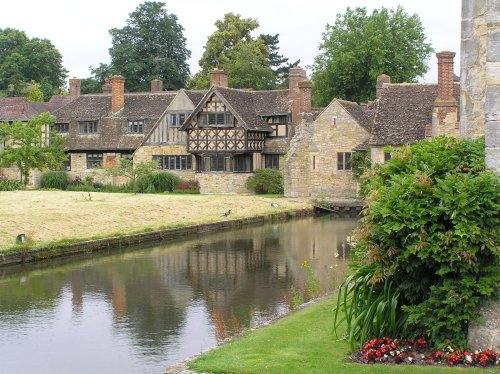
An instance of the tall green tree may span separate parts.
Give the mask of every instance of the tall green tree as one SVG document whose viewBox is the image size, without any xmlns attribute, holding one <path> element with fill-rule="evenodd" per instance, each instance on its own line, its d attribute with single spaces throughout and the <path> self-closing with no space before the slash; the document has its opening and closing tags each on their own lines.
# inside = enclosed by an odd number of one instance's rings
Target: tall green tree
<svg viewBox="0 0 500 374">
<path fill-rule="evenodd" d="M 112 46 L 109 50 L 111 58 L 111 63 L 109 67 L 101 63 L 100 68 L 109 72 L 123 74 L 127 79 L 125 84 L 128 91 L 146 91 L 150 89 L 150 80 L 157 78 L 163 80 L 165 89 L 178 89 L 186 86 L 189 75 L 189 68 L 187 61 L 191 53 L 186 47 L 186 40 L 183 34 L 184 28 L 178 23 L 176 15 L 167 13 L 164 2 L 151 2 L 147 1 L 137 7 L 135 11 L 129 14 L 125 28 L 114 28 L 109 31 L 112 38 Z"/>
<path fill-rule="evenodd" d="M 300 60 L 298 60 L 293 63 L 288 63 L 289 59 L 285 57 L 279 53 L 279 34 L 272 35 L 270 34 L 262 34 L 258 37 L 263 40 L 267 47 L 269 52 L 268 59 L 269 64 L 276 78 L 276 82 L 278 87 L 288 87 L 288 80 L 289 72 L 290 68 L 300 63 Z"/>
<path fill-rule="evenodd" d="M 327 25 L 320 48 L 320 53 L 315 59 L 312 78 L 314 87 L 313 96 L 314 106 L 325 106 L 335 97 L 360 102 L 368 101 L 375 97 L 376 79 L 379 74 L 389 74 L 393 82 L 415 82 L 417 77 L 423 76 L 428 70 L 426 62 L 433 50 L 425 35 L 424 30 L 418 15 L 407 15 L 402 7 L 398 6 L 396 10 L 383 8 L 375 10 L 369 15 L 366 8 L 348 8 L 344 14 L 338 14 L 334 25 Z"/>
<path fill-rule="evenodd" d="M 229 75 L 229 86 L 235 88 L 273 89 L 281 85 L 285 75 L 280 68 L 288 59 L 279 54 L 279 34 L 271 35 L 263 34 L 258 37 L 253 37 L 251 33 L 258 29 L 259 25 L 257 19 L 243 18 L 240 14 L 226 13 L 222 20 L 215 21 L 216 31 L 208 37 L 204 52 L 199 62 L 202 70 L 191 79 L 189 84 L 190 88 L 195 88 L 199 89 L 208 88 L 210 83 L 209 72 L 215 68 L 224 69 Z"/>
<path fill-rule="evenodd" d="M 45 98 L 49 99 L 52 95 L 59 94 L 64 87 L 67 71 L 62 65 L 62 57 L 60 53 L 50 41 L 46 39 L 35 38 L 29 39 L 23 31 L 10 28 L 0 29 L 0 91 L 7 96 L 19 96 L 27 94 L 28 84 L 33 81 L 39 84 Z"/>
<path fill-rule="evenodd" d="M 49 131 L 54 122 L 54 117 L 47 113 L 43 113 L 38 116 L 33 118 L 26 123 L 17 121 L 11 123 L 7 122 L 0 123 L 0 137 L 5 143 L 5 147 L 0 155 L 0 166 L 4 167 L 17 166 L 21 175 L 21 181 L 26 185 L 29 181 L 30 171 L 34 169 L 55 169 L 59 168 L 63 165 L 63 161 L 67 159 L 63 145 L 64 139 L 54 131 Z"/>
</svg>

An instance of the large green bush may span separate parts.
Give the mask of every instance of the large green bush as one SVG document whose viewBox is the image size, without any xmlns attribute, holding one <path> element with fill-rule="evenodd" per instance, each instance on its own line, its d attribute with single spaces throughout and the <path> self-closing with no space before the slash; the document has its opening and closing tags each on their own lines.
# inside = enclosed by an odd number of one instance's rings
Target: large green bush
<svg viewBox="0 0 500 374">
<path fill-rule="evenodd" d="M 283 194 L 284 192 L 283 174 L 279 170 L 271 169 L 256 169 L 255 174 L 247 179 L 247 188 L 256 193 L 257 194 Z"/>
<path fill-rule="evenodd" d="M 41 188 L 47 188 L 65 190 L 68 185 L 68 176 L 66 172 L 62 171 L 49 171 L 51 172 L 46 172 L 42 174 L 41 179 Z"/>
<path fill-rule="evenodd" d="M 137 178 L 135 182 L 135 188 L 137 192 L 148 193 L 172 192 L 180 181 L 180 179 L 174 174 L 170 172 L 154 172 L 154 173 L 142 175 Z"/>
<path fill-rule="evenodd" d="M 466 344 L 468 322 L 475 317 L 479 305 L 498 291 L 499 273 L 500 183 L 498 176 L 484 170 L 484 141 L 439 137 L 429 141 L 423 141 L 394 152 L 392 159 L 363 176 L 367 207 L 357 234 L 355 272 L 342 286 L 340 296 L 341 303 L 336 320 L 337 325 L 343 316 L 347 318 L 351 343 L 358 346 L 368 339 L 390 334 L 394 331 L 403 336 L 414 336 L 425 333 L 436 346 L 452 343 L 460 347 Z M 392 322 L 380 330 L 381 318 L 390 318 Z M 392 290 L 386 297 L 382 297 L 389 284 Z"/>
</svg>

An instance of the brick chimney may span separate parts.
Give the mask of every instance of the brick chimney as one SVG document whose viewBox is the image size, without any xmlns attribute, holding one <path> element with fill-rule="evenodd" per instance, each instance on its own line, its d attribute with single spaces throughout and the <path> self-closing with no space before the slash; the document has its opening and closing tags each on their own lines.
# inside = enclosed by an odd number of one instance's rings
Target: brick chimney
<svg viewBox="0 0 500 374">
<path fill-rule="evenodd" d="M 377 77 L 376 88 L 376 99 L 380 99 L 381 93 L 382 93 L 382 89 L 384 84 L 390 84 L 391 82 L 391 77 L 385 74 L 382 74 Z"/>
<path fill-rule="evenodd" d="M 75 77 L 69 80 L 70 92 L 70 96 L 72 99 L 76 98 L 80 96 L 81 86 L 81 80 Z"/>
<path fill-rule="evenodd" d="M 306 113 L 311 112 L 311 101 L 312 87 L 311 82 L 307 80 L 306 71 L 298 66 L 295 66 L 289 69 L 289 90 L 290 100 L 292 100 L 292 123 L 297 126 L 301 121 L 300 113 Z"/>
<path fill-rule="evenodd" d="M 210 72 L 210 76 L 211 86 L 216 86 L 226 88 L 228 87 L 228 76 L 223 70 L 217 69 L 215 69 Z"/>
<path fill-rule="evenodd" d="M 455 52 L 444 51 L 436 54 L 438 61 L 438 95 L 437 100 L 443 101 L 447 101 L 451 100 L 456 101 L 454 95 L 454 62 Z"/>
<path fill-rule="evenodd" d="M 121 110 L 124 106 L 124 90 L 125 78 L 120 75 L 115 75 L 110 78 L 112 98 L 112 113 L 116 113 Z"/>
<path fill-rule="evenodd" d="M 151 82 L 151 92 L 162 92 L 163 90 L 163 81 L 159 79 L 153 79 Z"/>
<path fill-rule="evenodd" d="M 102 87 L 102 92 L 105 94 L 111 94 L 111 85 L 110 80 L 109 78 L 105 78 L 104 81 L 104 83 Z"/>
<path fill-rule="evenodd" d="M 300 112 L 303 113 L 311 113 L 312 111 L 312 82 L 308 80 L 303 80 L 298 83 L 299 87 L 300 99 Z"/>
<path fill-rule="evenodd" d="M 454 61 L 455 52 L 444 51 L 436 54 L 438 61 L 438 88 L 437 97 L 434 103 L 433 117 L 432 122 L 432 136 L 446 135 L 447 136 L 459 136 L 458 115 L 458 105 L 455 96 Z"/>
</svg>

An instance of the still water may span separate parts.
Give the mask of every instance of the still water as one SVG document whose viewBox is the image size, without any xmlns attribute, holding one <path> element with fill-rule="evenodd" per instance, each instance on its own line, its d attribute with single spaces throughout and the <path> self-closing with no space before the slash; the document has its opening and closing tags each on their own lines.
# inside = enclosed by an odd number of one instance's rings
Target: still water
<svg viewBox="0 0 500 374">
<path fill-rule="evenodd" d="M 163 373 L 165 368 L 215 345 L 222 339 L 244 328 L 250 327 L 289 310 L 291 285 L 302 289 L 307 278 L 302 264 L 308 260 L 325 291 L 334 287 L 342 281 L 347 267 L 349 247 L 346 238 L 357 223 L 355 219 L 317 217 L 205 235 L 196 238 L 117 252 L 55 261 L 50 263 L 26 266 L 13 270 L 0 270 L 0 373 Z"/>
</svg>

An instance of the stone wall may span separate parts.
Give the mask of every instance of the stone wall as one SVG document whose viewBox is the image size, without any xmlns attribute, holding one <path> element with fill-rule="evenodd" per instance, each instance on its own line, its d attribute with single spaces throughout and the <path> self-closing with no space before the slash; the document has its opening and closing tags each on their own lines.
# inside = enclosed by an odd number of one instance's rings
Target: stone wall
<svg viewBox="0 0 500 374">
<path fill-rule="evenodd" d="M 186 151 L 186 145 L 158 145 L 152 146 L 144 145 L 137 149 L 133 156 L 135 163 L 144 162 L 148 162 L 152 161 L 152 155 L 192 155 Z M 195 179 L 196 160 L 193 154 L 192 159 L 192 170 L 166 170 L 175 174 L 179 177 L 186 180 L 191 180 Z"/>
<path fill-rule="evenodd" d="M 384 146 L 371 146 L 370 149 L 370 158 L 373 165 L 377 164 L 381 164 L 385 162 L 384 153 Z"/>
<path fill-rule="evenodd" d="M 488 167 L 494 170 L 500 171 L 500 3 L 496 0 L 463 0 L 462 5 L 462 33 L 461 56 L 461 132 L 463 136 L 474 137 L 485 135 L 486 141 L 486 162 Z"/>
<path fill-rule="evenodd" d="M 292 197 L 319 197 L 342 198 L 356 198 L 357 184 L 350 170 L 337 170 L 337 152 L 349 152 L 369 138 L 369 133 L 344 109 L 339 101 L 334 100 L 318 117 L 314 122 L 311 118 L 303 120 L 296 132 L 296 136 L 292 139 L 288 156 L 285 162 L 285 196 Z"/>
<path fill-rule="evenodd" d="M 200 183 L 200 193 L 205 194 L 238 194 L 251 193 L 246 187 L 246 180 L 254 173 L 211 172 L 213 173 L 195 173 L 195 179 Z"/>
</svg>

